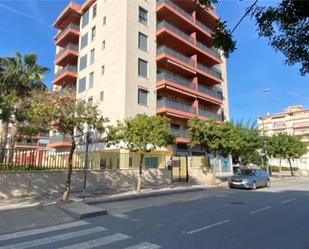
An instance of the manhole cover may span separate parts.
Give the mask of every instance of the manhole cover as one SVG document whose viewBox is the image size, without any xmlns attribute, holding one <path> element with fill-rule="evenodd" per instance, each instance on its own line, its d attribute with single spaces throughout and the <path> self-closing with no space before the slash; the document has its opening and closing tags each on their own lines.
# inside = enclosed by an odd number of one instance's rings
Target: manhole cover
<svg viewBox="0 0 309 249">
<path fill-rule="evenodd" d="M 246 203 L 242 202 L 238 202 L 234 201 L 236 202 L 230 202 L 230 204 L 237 205 L 242 205 Z"/>
</svg>

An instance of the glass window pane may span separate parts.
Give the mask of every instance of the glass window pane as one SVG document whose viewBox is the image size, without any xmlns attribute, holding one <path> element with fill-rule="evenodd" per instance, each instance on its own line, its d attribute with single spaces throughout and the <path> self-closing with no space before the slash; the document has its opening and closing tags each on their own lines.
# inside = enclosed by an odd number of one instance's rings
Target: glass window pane
<svg viewBox="0 0 309 249">
<path fill-rule="evenodd" d="M 92 73 L 94 72 L 90 73 L 89 78 L 89 88 L 92 88 L 94 83 L 94 73 Z"/>
<path fill-rule="evenodd" d="M 95 49 L 92 49 L 90 53 L 90 64 L 93 64 L 95 60 Z"/>
<path fill-rule="evenodd" d="M 96 35 L 96 27 L 95 25 L 92 29 L 91 36 L 91 41 L 93 41 L 95 39 Z"/>
<path fill-rule="evenodd" d="M 95 18 L 97 14 L 97 5 L 94 5 L 93 7 L 93 11 L 92 18 Z"/>
<path fill-rule="evenodd" d="M 84 28 L 89 22 L 89 10 L 87 10 L 84 14 L 82 20 L 82 28 Z"/>
<path fill-rule="evenodd" d="M 147 61 L 140 59 L 138 61 L 138 74 L 139 76 L 147 78 L 148 74 L 147 70 L 148 65 Z"/>
<path fill-rule="evenodd" d="M 144 9 L 141 7 L 139 7 L 139 22 L 145 25 L 148 25 L 148 11 Z"/>
<path fill-rule="evenodd" d="M 82 49 L 88 45 L 88 33 L 84 34 L 81 38 L 81 49 Z"/>
<path fill-rule="evenodd" d="M 80 60 L 79 71 L 84 70 L 82 69 L 86 68 L 87 64 L 87 55 L 84 55 L 84 56 L 80 58 Z"/>
<path fill-rule="evenodd" d="M 148 51 L 148 37 L 145 35 L 141 33 L 139 33 L 138 41 L 138 45 L 139 49 L 143 50 L 144 51 Z"/>
<path fill-rule="evenodd" d="M 79 82 L 78 92 L 80 93 L 86 90 L 86 77 L 84 77 L 80 79 Z"/>
<path fill-rule="evenodd" d="M 147 106 L 148 104 L 148 91 L 143 89 L 138 89 L 138 104 Z"/>
</svg>

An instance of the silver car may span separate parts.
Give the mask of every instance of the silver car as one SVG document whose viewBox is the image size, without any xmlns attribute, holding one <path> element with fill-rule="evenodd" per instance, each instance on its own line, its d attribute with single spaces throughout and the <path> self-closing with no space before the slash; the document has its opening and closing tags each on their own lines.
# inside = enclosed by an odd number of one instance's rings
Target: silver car
<svg viewBox="0 0 309 249">
<path fill-rule="evenodd" d="M 228 182 L 228 186 L 231 188 L 241 188 L 252 189 L 254 190 L 259 187 L 270 187 L 270 179 L 268 174 L 265 170 L 261 169 L 254 169 L 242 168 L 244 169 L 240 169 L 232 176 L 231 176 Z"/>
</svg>

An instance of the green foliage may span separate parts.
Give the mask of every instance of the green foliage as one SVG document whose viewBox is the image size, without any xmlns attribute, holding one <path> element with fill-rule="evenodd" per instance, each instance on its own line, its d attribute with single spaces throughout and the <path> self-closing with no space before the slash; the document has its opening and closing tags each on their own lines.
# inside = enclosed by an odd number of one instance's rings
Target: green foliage
<svg viewBox="0 0 309 249">
<path fill-rule="evenodd" d="M 31 135 L 37 133 L 42 130 L 53 130 L 63 134 L 67 134 L 71 136 L 74 141 L 74 133 L 76 128 L 78 127 L 83 131 L 85 124 L 100 132 L 104 131 L 104 123 L 108 121 L 101 116 L 96 106 L 91 106 L 86 104 L 85 101 L 75 99 L 75 96 L 68 93 L 60 94 L 56 92 L 52 93 L 44 92 L 36 93 L 30 98 L 29 98 L 27 103 L 28 107 L 26 114 L 27 120 L 26 124 L 23 128 L 24 133 Z"/>
<path fill-rule="evenodd" d="M 252 13 L 255 18 L 259 33 L 259 35 L 268 38 L 271 46 L 277 51 L 281 51 L 286 57 L 286 64 L 291 65 L 299 63 L 301 64 L 301 74 L 304 75 L 309 72 L 309 53 L 308 49 L 309 33 L 309 21 L 308 17 L 309 1 L 284 0 L 275 7 L 256 7 Z"/>
<path fill-rule="evenodd" d="M 305 154 L 306 154 L 307 150 L 306 144 L 301 141 L 298 137 L 284 133 L 278 133 L 268 138 L 267 147 L 266 145 L 267 154 L 273 157 L 281 159 L 294 159 L 299 158 Z"/>
<path fill-rule="evenodd" d="M 117 144 L 122 141 L 126 143 L 128 149 L 133 152 L 138 152 L 142 154 L 148 153 L 156 149 L 156 148 L 165 147 L 172 141 L 174 137 L 171 132 L 170 128 L 170 124 L 169 120 L 165 117 L 157 116 L 149 116 L 142 114 L 136 115 L 136 117 L 124 120 L 123 122 L 118 122 L 117 126 L 109 126 L 108 129 L 107 135 L 105 140 L 110 144 Z"/>
<path fill-rule="evenodd" d="M 246 165 L 250 163 L 259 164 L 261 163 L 261 157 L 258 152 L 258 149 L 260 149 L 262 140 L 259 135 L 259 131 L 253 124 L 249 124 L 245 125 L 243 123 L 239 122 L 234 124 L 235 131 L 237 135 L 238 139 L 238 148 L 233 150 L 232 152 L 233 160 L 238 161 L 242 164 Z"/>
<path fill-rule="evenodd" d="M 238 145 L 239 139 L 232 124 L 230 122 L 226 122 L 219 126 L 213 119 L 207 122 L 195 118 L 188 121 L 188 125 L 189 129 L 188 129 L 190 140 L 190 146 L 193 147 L 198 145 L 208 153 L 210 153 L 215 156 L 219 154 L 224 156 L 228 156 L 233 150 L 237 150 L 239 147 Z"/>
</svg>

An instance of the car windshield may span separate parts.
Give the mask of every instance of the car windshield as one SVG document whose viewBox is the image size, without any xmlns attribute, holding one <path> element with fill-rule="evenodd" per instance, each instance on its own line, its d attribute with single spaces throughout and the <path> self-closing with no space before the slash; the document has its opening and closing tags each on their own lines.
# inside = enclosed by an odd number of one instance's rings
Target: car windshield
<svg viewBox="0 0 309 249">
<path fill-rule="evenodd" d="M 253 176 L 255 172 L 255 170 L 249 169 L 238 169 L 238 172 L 237 170 L 236 175 L 242 175 L 249 176 Z"/>
</svg>

